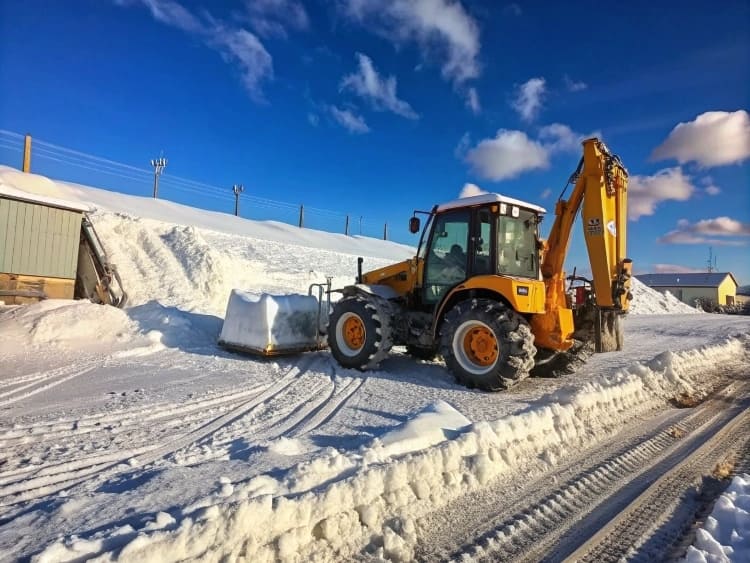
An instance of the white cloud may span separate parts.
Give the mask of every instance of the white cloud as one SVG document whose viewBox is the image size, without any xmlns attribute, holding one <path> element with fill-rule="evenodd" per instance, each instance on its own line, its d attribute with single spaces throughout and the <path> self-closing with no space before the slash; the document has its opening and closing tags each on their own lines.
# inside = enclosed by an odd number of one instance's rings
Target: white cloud
<svg viewBox="0 0 750 563">
<path fill-rule="evenodd" d="M 196 32 L 203 31 L 204 27 L 203 23 L 184 7 L 178 3 L 171 0 L 139 0 L 150 12 L 153 18 L 162 23 L 189 32 Z M 130 5 L 138 2 L 138 0 L 116 0 L 115 3 L 122 6 Z"/>
<path fill-rule="evenodd" d="M 457 144 L 454 150 L 454 155 L 456 158 L 463 159 L 465 156 L 471 144 L 471 137 L 469 132 L 465 132 Z"/>
<path fill-rule="evenodd" d="M 666 140 L 654 150 L 651 156 L 653 160 L 675 159 L 681 164 L 693 161 L 704 167 L 718 166 L 740 162 L 750 157 L 750 115 L 744 109 L 733 112 L 717 111 L 702 113 L 694 121 L 679 123 L 670 133 Z"/>
<path fill-rule="evenodd" d="M 302 4 L 296 0 L 245 0 L 246 15 L 249 22 L 258 35 L 265 38 L 270 37 L 287 37 L 287 28 L 299 30 L 305 30 L 309 28 L 309 18 Z"/>
<path fill-rule="evenodd" d="M 569 126 L 559 123 L 554 123 L 540 128 L 537 140 L 529 138 L 523 131 L 501 129 L 494 138 L 485 139 L 469 150 L 471 141 L 468 133 L 464 134 L 454 152 L 457 158 L 461 158 L 470 163 L 476 172 L 484 178 L 497 181 L 518 176 L 525 171 L 548 167 L 550 156 L 557 152 L 580 151 L 582 140 L 592 136 L 599 136 L 597 132 L 585 136 L 575 132 Z"/>
<path fill-rule="evenodd" d="M 470 197 L 489 193 L 475 184 L 471 183 L 465 183 L 460 192 L 458 197 L 462 198 Z"/>
<path fill-rule="evenodd" d="M 588 138 L 595 137 L 601 138 L 601 133 L 597 131 L 586 135 L 575 132 L 568 126 L 560 123 L 554 123 L 540 128 L 539 133 L 539 139 L 545 147 L 552 152 L 576 152 L 581 150 L 583 140 Z"/>
<path fill-rule="evenodd" d="M 707 194 L 713 196 L 717 195 L 721 193 L 721 189 L 718 187 L 714 185 L 710 185 L 704 188 L 704 189 Z"/>
<path fill-rule="evenodd" d="M 576 92 L 584 90 L 588 88 L 588 86 L 585 82 L 581 81 L 575 81 L 568 75 L 564 73 L 563 79 L 566 89 L 570 92 Z"/>
<path fill-rule="evenodd" d="M 694 268 L 685 266 L 670 264 L 660 263 L 651 264 L 655 273 L 698 273 L 705 272 L 705 269 Z"/>
<path fill-rule="evenodd" d="M 479 76 L 481 68 L 477 59 L 480 51 L 480 35 L 477 23 L 466 11 L 459 0 L 390 0 L 386 2 L 379 0 L 339 0 L 337 4 L 339 10 L 349 18 L 370 30 L 398 44 L 404 44 L 414 41 L 419 45 L 424 60 L 440 60 L 442 76 L 456 85 Z"/>
<path fill-rule="evenodd" d="M 369 132 L 370 130 L 363 117 L 348 109 L 341 109 L 335 106 L 329 106 L 329 110 L 335 121 L 352 133 L 363 134 Z"/>
<path fill-rule="evenodd" d="M 540 195 L 540 198 L 544 200 L 548 199 L 552 194 L 552 190 L 550 188 L 546 188 Z"/>
<path fill-rule="evenodd" d="M 494 138 L 482 140 L 473 148 L 468 151 L 464 159 L 471 164 L 476 172 L 484 178 L 496 181 L 515 177 L 526 171 L 541 168 L 545 168 L 549 165 L 548 152 L 539 142 L 529 139 L 523 131 L 500 129 Z"/>
<path fill-rule="evenodd" d="M 511 101 L 511 105 L 519 114 L 524 121 L 533 121 L 541 109 L 543 99 L 546 89 L 546 84 L 544 78 L 539 77 L 530 79 L 526 82 L 516 87 L 515 98 Z"/>
<path fill-rule="evenodd" d="M 478 94 L 474 87 L 470 87 L 466 92 L 466 107 L 470 109 L 474 115 L 478 115 L 481 111 L 481 106 Z"/>
<path fill-rule="evenodd" d="M 116 5 L 125 6 L 141 4 L 149 10 L 153 18 L 162 23 L 199 36 L 207 46 L 217 51 L 226 62 L 235 63 L 240 69 L 242 83 L 252 99 L 257 102 L 265 102 L 262 90 L 262 83 L 273 78 L 273 65 L 271 56 L 257 37 L 249 31 L 241 28 L 227 26 L 215 20 L 206 12 L 201 20 L 179 3 L 172 0 L 115 0 Z"/>
<path fill-rule="evenodd" d="M 685 219 L 678 221 L 678 230 L 692 233 L 719 236 L 750 236 L 750 224 L 744 223 L 726 216 L 723 216 L 710 219 L 704 219 L 692 224 Z"/>
<path fill-rule="evenodd" d="M 320 118 L 316 113 L 308 112 L 307 117 L 308 122 L 311 126 L 316 127 L 319 125 Z"/>
<path fill-rule="evenodd" d="M 271 55 L 267 51 L 255 35 L 244 29 L 231 29 L 222 31 L 218 29 L 212 38 L 212 43 L 218 46 L 224 60 L 231 62 L 236 62 L 240 69 L 242 82 L 251 97 L 258 102 L 265 101 L 261 86 L 262 82 L 273 77 L 273 68 Z"/>
<path fill-rule="evenodd" d="M 377 110 L 386 110 L 409 119 L 418 119 L 418 115 L 408 103 L 398 98 L 396 91 L 398 83 L 393 75 L 386 78 L 380 76 L 374 66 L 371 59 L 363 54 L 357 52 L 358 67 L 357 72 L 346 76 L 342 79 L 340 86 L 341 90 L 350 90 L 366 100 Z"/>
<path fill-rule="evenodd" d="M 630 176 L 628 186 L 628 215 L 631 220 L 636 220 L 642 216 L 653 215 L 659 203 L 667 200 L 686 201 L 694 194 L 695 188 L 689 176 L 684 175 L 680 167 L 675 167 L 661 170 L 652 176 Z"/>
</svg>

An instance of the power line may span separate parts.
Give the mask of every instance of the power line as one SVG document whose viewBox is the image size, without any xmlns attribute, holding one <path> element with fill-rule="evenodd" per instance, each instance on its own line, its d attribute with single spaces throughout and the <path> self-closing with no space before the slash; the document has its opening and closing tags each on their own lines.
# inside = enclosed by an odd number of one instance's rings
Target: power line
<svg viewBox="0 0 750 563">
<path fill-rule="evenodd" d="M 40 160 L 54 162 L 141 185 L 147 181 L 151 174 L 149 170 L 65 147 L 42 140 L 34 139 L 34 153 Z M 167 160 L 160 157 L 151 161 L 154 168 L 154 185 L 153 196 L 158 197 L 158 183 L 179 193 L 201 196 L 211 195 L 213 199 L 228 200 L 233 196 L 226 193 L 225 189 L 215 185 L 168 174 L 163 175 Z M 267 216 L 297 217 L 301 208 L 299 204 L 287 202 L 246 194 L 242 196 L 255 208 L 265 212 Z M 306 215 L 313 223 L 331 225 L 333 231 L 339 231 L 347 215 L 355 217 L 359 216 L 359 230 L 362 235 L 364 224 L 362 215 L 352 213 L 348 214 L 334 210 L 305 206 Z M 22 152 L 24 135 L 0 128 L 0 149 Z M 235 211 L 238 215 L 239 193 L 235 193 Z M 96 179 L 86 180 L 95 184 Z"/>
</svg>

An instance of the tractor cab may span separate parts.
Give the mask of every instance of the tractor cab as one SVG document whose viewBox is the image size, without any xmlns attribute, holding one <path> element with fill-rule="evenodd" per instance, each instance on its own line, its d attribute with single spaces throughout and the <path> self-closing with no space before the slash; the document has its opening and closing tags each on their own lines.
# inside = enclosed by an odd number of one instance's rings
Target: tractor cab
<svg viewBox="0 0 750 563">
<path fill-rule="evenodd" d="M 538 226 L 545 212 L 541 207 L 497 194 L 483 194 L 446 203 L 433 208 L 423 233 L 418 255 L 424 262 L 421 301 L 426 304 L 438 303 L 450 288 L 463 281 L 476 276 L 495 275 L 539 280 L 540 255 Z M 410 231 L 419 231 L 419 218 L 414 216 L 410 222 Z"/>
</svg>

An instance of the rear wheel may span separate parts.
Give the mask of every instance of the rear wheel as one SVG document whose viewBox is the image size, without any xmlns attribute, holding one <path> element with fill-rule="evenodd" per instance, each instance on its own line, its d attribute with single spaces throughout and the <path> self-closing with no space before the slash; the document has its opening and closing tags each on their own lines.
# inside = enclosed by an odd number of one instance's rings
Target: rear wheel
<svg viewBox="0 0 750 563">
<path fill-rule="evenodd" d="M 477 387 L 484 390 L 495 391 L 509 387 L 528 376 L 534 364 L 535 348 L 533 344 L 533 335 L 525 319 L 502 303 L 485 299 L 473 299 L 459 303 L 447 314 L 440 333 L 440 350 L 448 367 L 454 374 L 458 382 L 470 387 Z"/>
<path fill-rule="evenodd" d="M 374 368 L 387 356 L 390 349 L 390 343 L 388 339 L 387 320 L 382 317 L 374 303 L 369 302 L 365 297 L 356 296 L 343 299 L 335 304 L 329 319 L 328 342 L 332 354 L 338 363 L 344 367 L 362 370 Z"/>
</svg>

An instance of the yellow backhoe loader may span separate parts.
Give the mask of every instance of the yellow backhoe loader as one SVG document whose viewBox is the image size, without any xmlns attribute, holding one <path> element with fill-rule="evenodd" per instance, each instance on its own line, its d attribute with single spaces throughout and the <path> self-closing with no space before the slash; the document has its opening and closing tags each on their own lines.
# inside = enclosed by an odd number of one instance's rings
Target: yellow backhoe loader
<svg viewBox="0 0 750 563">
<path fill-rule="evenodd" d="M 536 371 L 543 374 L 563 370 L 588 350 L 602 352 L 622 349 L 623 338 L 620 318 L 629 309 L 632 262 L 626 257 L 627 178 L 629 177 L 620 159 L 595 137 L 583 142 L 583 158 L 567 184 L 574 186 L 568 199 L 559 198 L 555 209 L 555 220 L 547 240 L 539 238 L 539 225 L 546 210 L 536 205 L 497 194 L 478 195 L 435 206 L 428 212 L 415 212 L 409 224 L 412 234 L 420 231 L 420 219 L 416 214 L 423 213 L 429 216 L 420 239 L 417 257 L 362 274 L 362 259 L 359 259 L 357 283 L 342 289 L 343 298 L 334 304 L 328 323 L 328 345 L 340 366 L 365 370 L 376 367 L 388 354 L 393 345 L 405 345 L 411 354 L 422 359 L 441 354 L 447 366 L 461 384 L 492 391 L 507 388 Z M 592 280 L 574 276 L 568 289 L 563 269 L 573 224 L 580 210 L 592 273 Z"/>
<path fill-rule="evenodd" d="M 322 295 L 296 296 L 256 296 L 233 290 L 219 342 L 224 347 L 268 356 L 319 349 L 327 343 L 335 360 L 344 367 L 365 370 L 376 367 L 395 345 L 406 346 L 408 353 L 425 360 L 440 354 L 458 381 L 465 385 L 493 391 L 509 387 L 531 374 L 540 375 L 571 371 L 588 353 L 621 350 L 623 343 L 621 317 L 629 308 L 632 261 L 626 258 L 627 172 L 620 160 L 597 138 L 583 141 L 583 156 L 556 205 L 554 222 L 546 242 L 539 235 L 539 225 L 546 211 L 542 207 L 498 194 L 483 194 L 434 206 L 430 211 L 415 211 L 409 225 L 411 233 L 418 233 L 422 225 L 418 214 L 428 215 L 415 258 L 363 274 L 363 258 L 359 258 L 356 284 L 339 289 L 343 297 L 330 307 L 330 279 L 325 291 L 329 298 L 324 310 Z M 573 225 L 580 210 L 593 279 L 566 275 L 563 269 Z M 574 186 L 567 200 L 562 198 L 570 184 Z"/>
</svg>

